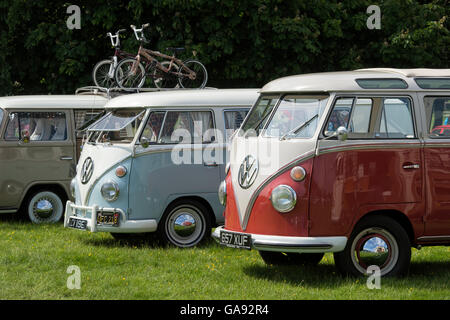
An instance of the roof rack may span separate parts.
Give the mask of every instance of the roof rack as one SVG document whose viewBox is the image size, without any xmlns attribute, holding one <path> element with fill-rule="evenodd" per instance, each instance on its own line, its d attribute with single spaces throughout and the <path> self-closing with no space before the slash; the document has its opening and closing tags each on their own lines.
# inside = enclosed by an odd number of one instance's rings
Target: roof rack
<svg viewBox="0 0 450 320">
<path fill-rule="evenodd" d="M 206 87 L 201 89 L 179 88 L 130 88 L 126 89 L 118 87 L 109 88 L 94 86 L 87 86 L 76 89 L 75 94 L 78 95 L 100 95 L 109 98 L 113 98 L 120 95 L 127 94 L 136 93 L 151 92 L 164 91 L 187 90 L 217 90 L 217 88 L 210 87 Z"/>
</svg>

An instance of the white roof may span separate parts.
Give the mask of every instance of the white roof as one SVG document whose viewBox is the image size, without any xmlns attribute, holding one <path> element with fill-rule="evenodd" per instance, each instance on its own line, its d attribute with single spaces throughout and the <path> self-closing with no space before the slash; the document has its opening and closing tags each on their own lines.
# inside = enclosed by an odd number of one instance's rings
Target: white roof
<svg viewBox="0 0 450 320">
<path fill-rule="evenodd" d="M 450 69 L 400 69 L 378 68 L 371 69 L 362 69 L 351 71 L 316 73 L 288 76 L 274 80 L 268 83 L 261 89 L 261 93 L 290 92 L 320 92 L 343 91 L 360 91 L 362 90 L 375 91 L 375 89 L 363 89 L 356 83 L 356 79 L 396 78 L 407 82 L 409 90 L 418 91 L 424 91 L 414 82 L 414 77 L 450 77 Z M 395 91 L 400 89 L 389 89 L 387 90 Z"/>
<path fill-rule="evenodd" d="M 59 108 L 90 109 L 91 108 L 102 108 L 108 100 L 104 97 L 96 95 L 26 95 L 21 96 L 12 96 L 0 97 L 0 107 L 5 109 L 34 108 L 48 109 Z"/>
<path fill-rule="evenodd" d="M 200 107 L 223 106 L 250 106 L 254 104 L 258 97 L 259 89 L 200 89 L 187 90 L 182 89 L 178 90 L 162 91 L 144 93 L 140 93 L 124 95 L 111 99 L 104 108 L 142 107 Z"/>
</svg>

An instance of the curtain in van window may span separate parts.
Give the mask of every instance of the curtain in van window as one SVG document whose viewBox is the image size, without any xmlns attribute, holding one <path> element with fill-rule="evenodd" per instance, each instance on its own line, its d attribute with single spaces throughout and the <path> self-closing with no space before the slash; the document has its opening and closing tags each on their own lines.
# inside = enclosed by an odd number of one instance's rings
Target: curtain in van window
<svg viewBox="0 0 450 320">
<path fill-rule="evenodd" d="M 161 134 L 160 143 L 168 144 L 183 143 L 191 143 L 191 122 L 188 112 L 168 111 L 166 117 L 163 130 Z"/>
<path fill-rule="evenodd" d="M 235 130 L 239 129 L 248 112 L 249 111 L 225 111 L 225 127 L 226 141 L 228 141 Z"/>
<path fill-rule="evenodd" d="M 194 143 L 205 142 L 211 142 L 215 137 L 213 129 L 213 122 L 212 115 L 210 111 L 205 112 L 189 112 L 192 118 L 193 124 L 193 133 Z"/>
</svg>

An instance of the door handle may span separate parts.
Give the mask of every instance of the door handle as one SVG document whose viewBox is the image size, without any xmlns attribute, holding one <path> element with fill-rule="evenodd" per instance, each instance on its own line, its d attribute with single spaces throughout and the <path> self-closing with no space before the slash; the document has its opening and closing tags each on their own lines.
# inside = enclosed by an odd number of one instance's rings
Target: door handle
<svg viewBox="0 0 450 320">
<path fill-rule="evenodd" d="M 404 165 L 403 163 L 403 169 L 419 169 L 420 167 L 420 165 L 418 164 L 409 163 L 405 163 Z"/>
<path fill-rule="evenodd" d="M 70 161 L 73 160 L 73 157 L 67 156 L 64 156 L 60 157 L 60 160 L 66 160 Z"/>
</svg>

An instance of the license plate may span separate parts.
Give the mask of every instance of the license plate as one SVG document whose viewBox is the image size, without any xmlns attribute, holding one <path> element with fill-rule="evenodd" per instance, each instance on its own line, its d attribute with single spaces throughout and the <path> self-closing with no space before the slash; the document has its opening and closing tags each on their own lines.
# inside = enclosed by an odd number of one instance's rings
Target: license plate
<svg viewBox="0 0 450 320">
<path fill-rule="evenodd" d="M 119 213 L 112 213 L 98 212 L 97 215 L 97 224 L 104 225 L 117 226 L 119 225 L 120 215 Z"/>
<path fill-rule="evenodd" d="M 68 226 L 71 228 L 83 230 L 86 230 L 87 226 L 87 220 L 78 219 L 74 218 L 69 218 L 69 221 Z"/>
<path fill-rule="evenodd" d="M 220 231 L 220 244 L 230 247 L 250 250 L 251 248 L 251 235 L 247 234 L 239 233 L 233 233 L 224 231 Z"/>
</svg>

